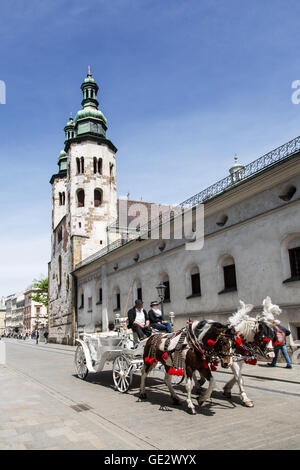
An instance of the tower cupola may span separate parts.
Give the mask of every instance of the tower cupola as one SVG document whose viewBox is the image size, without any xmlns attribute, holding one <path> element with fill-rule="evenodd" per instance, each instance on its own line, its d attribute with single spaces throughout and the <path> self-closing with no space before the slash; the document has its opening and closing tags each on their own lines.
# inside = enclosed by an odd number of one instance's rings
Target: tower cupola
<svg viewBox="0 0 300 470">
<path fill-rule="evenodd" d="M 67 160 L 68 156 L 66 152 L 63 150 L 62 149 L 59 155 L 58 162 L 59 169 L 59 173 L 66 172 L 67 170 Z"/>
<path fill-rule="evenodd" d="M 92 106 L 93 107 L 98 108 L 99 103 L 97 99 L 97 95 L 99 88 L 97 84 L 91 74 L 90 69 L 90 65 L 88 68 L 88 72 L 87 76 L 83 82 L 81 86 L 81 88 L 83 95 L 83 99 L 81 103 L 84 108 L 88 106 Z"/>
<path fill-rule="evenodd" d="M 235 155 L 234 160 L 235 161 L 232 167 L 231 167 L 229 171 L 231 176 L 232 183 L 236 183 L 243 179 L 245 175 L 245 168 L 243 164 L 242 164 L 238 161 L 238 157 L 239 156 Z"/>
<path fill-rule="evenodd" d="M 69 120 L 64 128 L 65 135 L 65 139 L 66 141 L 71 139 L 75 137 L 75 125 L 73 121 L 72 113 L 71 112 Z"/>
</svg>

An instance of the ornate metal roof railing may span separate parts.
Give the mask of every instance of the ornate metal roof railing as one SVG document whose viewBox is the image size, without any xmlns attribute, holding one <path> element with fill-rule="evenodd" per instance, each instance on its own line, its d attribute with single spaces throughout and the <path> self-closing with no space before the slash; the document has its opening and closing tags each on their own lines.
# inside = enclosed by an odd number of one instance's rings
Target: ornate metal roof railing
<svg viewBox="0 0 300 470">
<path fill-rule="evenodd" d="M 215 197 L 236 186 L 285 159 L 300 151 L 300 135 L 294 139 L 271 151 L 254 161 L 245 166 L 235 179 L 230 175 L 215 183 L 204 190 L 189 198 L 178 205 L 177 208 L 184 209 L 190 209 Z M 151 230 L 162 223 L 170 219 L 170 214 L 167 210 L 162 216 L 153 219 L 144 225 L 135 233 L 131 233 L 128 239 L 118 239 L 76 265 L 76 269 L 87 264 L 124 245 L 135 239 L 142 238 L 144 234 L 149 233 L 149 225 L 151 222 Z M 108 227 L 108 230 L 118 228 L 117 220 Z"/>
<path fill-rule="evenodd" d="M 183 207 L 193 207 L 210 199 L 220 194 L 229 188 L 230 188 L 244 180 L 249 178 L 270 167 L 278 162 L 287 158 L 300 150 L 300 135 L 298 137 L 271 151 L 254 161 L 244 167 L 244 173 L 243 177 L 238 179 L 238 181 L 233 182 L 231 175 L 219 181 L 188 199 L 179 205 Z"/>
</svg>

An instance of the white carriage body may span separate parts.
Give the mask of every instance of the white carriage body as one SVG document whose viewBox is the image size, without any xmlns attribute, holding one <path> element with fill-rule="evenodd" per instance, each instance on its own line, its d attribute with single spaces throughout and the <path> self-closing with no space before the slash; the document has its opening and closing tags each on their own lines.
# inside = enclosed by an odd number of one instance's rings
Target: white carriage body
<svg viewBox="0 0 300 470">
<path fill-rule="evenodd" d="M 126 355 L 132 362 L 139 357 L 142 358 L 145 341 L 138 344 L 137 348 L 134 348 L 134 343 L 132 331 L 121 329 L 120 333 L 90 333 L 92 334 L 85 333 L 82 339 L 75 339 L 83 348 L 85 354 L 87 367 L 90 372 L 100 372 L 104 367 L 106 363 L 112 363 L 119 355 Z"/>
</svg>

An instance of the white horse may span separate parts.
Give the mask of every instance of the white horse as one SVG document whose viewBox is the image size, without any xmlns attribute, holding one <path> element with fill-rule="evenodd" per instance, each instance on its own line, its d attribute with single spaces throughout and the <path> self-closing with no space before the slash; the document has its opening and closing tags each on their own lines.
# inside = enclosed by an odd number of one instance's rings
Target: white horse
<svg viewBox="0 0 300 470">
<path fill-rule="evenodd" d="M 238 311 L 229 318 L 229 325 L 234 328 L 236 332 L 242 339 L 246 343 L 251 343 L 264 355 L 270 358 L 274 356 L 272 341 L 274 333 L 270 326 L 275 320 L 274 315 L 279 315 L 281 311 L 278 305 L 272 304 L 271 297 L 266 297 L 263 302 L 263 311 L 254 318 L 250 317 L 248 314 L 254 307 L 250 304 L 246 305 L 244 302 L 240 301 L 241 307 Z M 244 405 L 247 407 L 253 407 L 254 403 L 249 399 L 245 391 L 242 376 L 242 369 L 244 362 L 244 357 L 239 359 L 238 358 L 232 363 L 231 367 L 234 377 L 224 385 L 224 395 L 229 398 L 231 397 L 231 390 L 236 382 L 240 391 L 240 396 Z M 243 352 L 241 350 L 237 352 Z"/>
</svg>

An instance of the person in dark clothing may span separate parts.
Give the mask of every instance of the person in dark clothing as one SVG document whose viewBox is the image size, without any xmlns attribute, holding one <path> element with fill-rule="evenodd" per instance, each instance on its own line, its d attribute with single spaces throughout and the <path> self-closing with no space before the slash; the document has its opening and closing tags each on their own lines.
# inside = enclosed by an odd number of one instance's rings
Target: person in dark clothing
<svg viewBox="0 0 300 470">
<path fill-rule="evenodd" d="M 48 331 L 45 331 L 44 334 L 44 341 L 46 345 L 48 342 L 48 334 L 49 336 Z"/>
<path fill-rule="evenodd" d="M 35 335 L 36 340 L 36 344 L 38 344 L 39 337 L 39 333 L 37 329 L 36 332 L 36 337 Z"/>
<path fill-rule="evenodd" d="M 272 367 L 276 367 L 279 351 L 281 351 L 285 359 L 287 364 L 286 368 L 292 368 L 290 357 L 289 357 L 286 345 L 286 336 L 289 336 L 291 332 L 287 329 L 284 327 L 280 325 L 280 321 L 275 319 L 271 326 L 273 329 L 275 337 L 274 346 L 274 353 L 275 355 L 272 361 L 272 363 L 268 363 L 268 366 Z"/>
<path fill-rule="evenodd" d="M 162 313 L 160 309 L 159 308 L 159 302 L 155 301 L 152 301 L 150 305 L 151 308 L 148 313 L 149 318 L 151 327 L 161 331 L 165 331 L 166 332 L 171 333 L 172 329 L 171 324 L 168 322 L 164 321 L 164 318 Z"/>
<path fill-rule="evenodd" d="M 143 309 L 143 304 L 142 300 L 135 300 L 135 306 L 129 310 L 127 314 L 129 322 L 128 327 L 133 329 L 132 330 L 138 334 L 139 340 L 141 340 L 151 335 L 152 331 L 149 325 L 150 324 L 149 320 L 148 315 L 145 309 Z"/>
</svg>

